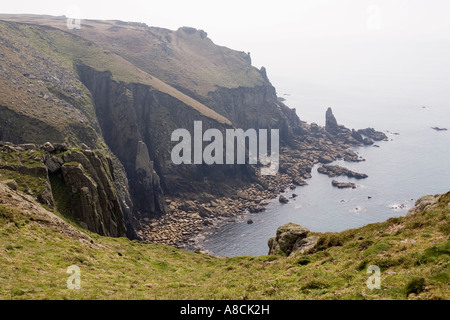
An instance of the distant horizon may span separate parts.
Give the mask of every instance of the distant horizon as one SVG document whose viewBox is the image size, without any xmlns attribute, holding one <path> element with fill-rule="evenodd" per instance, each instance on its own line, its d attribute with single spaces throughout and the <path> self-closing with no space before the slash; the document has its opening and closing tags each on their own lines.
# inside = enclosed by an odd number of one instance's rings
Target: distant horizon
<svg viewBox="0 0 450 320">
<path fill-rule="evenodd" d="M 417 0 L 406 0 L 393 2 L 388 0 L 324 0 L 320 1 L 308 0 L 294 2 L 287 0 L 278 0 L 274 6 L 273 1 L 243 1 L 231 0 L 226 4 L 204 0 L 193 0 L 188 3 L 181 0 L 175 0 L 162 2 L 130 0 L 124 5 L 117 1 L 57 1 L 53 0 L 41 1 L 20 0 L 2 4 L 2 14 L 39 14 L 55 16 L 67 16 L 72 13 L 82 19 L 115 20 L 144 23 L 151 26 L 176 30 L 181 27 L 188 26 L 206 31 L 215 43 L 240 51 L 252 52 L 253 63 L 259 68 L 265 65 L 270 71 L 271 67 L 270 55 L 273 47 L 298 52 L 302 47 L 295 47 L 295 42 L 302 41 L 309 43 L 312 39 L 326 41 L 349 36 L 386 37 L 399 36 L 403 38 L 416 37 L 450 37 L 450 21 L 447 16 L 450 11 L 450 2 L 443 0 L 434 0 L 432 4 Z"/>
<path fill-rule="evenodd" d="M 384 0 L 347 0 L 339 1 L 329 0 L 315 1 L 309 0 L 296 2 L 281 0 L 274 5 L 272 1 L 232 1 L 225 4 L 202 0 L 187 3 L 182 1 L 150 2 L 130 0 L 125 7 L 118 2 L 94 1 L 47 1 L 38 2 L 32 1 L 19 1 L 4 4 L 1 10 L 6 14 L 29 14 L 65 17 L 74 6 L 79 9 L 80 17 L 87 20 L 116 20 L 143 23 L 149 26 L 175 30 L 187 26 L 206 31 L 213 43 L 238 51 L 250 52 L 253 66 L 257 68 L 265 67 L 269 79 L 280 95 L 293 92 L 298 87 L 315 86 L 323 92 L 318 98 L 329 95 L 331 90 L 343 95 L 358 94 L 364 102 L 382 94 L 388 100 L 387 92 L 410 97 L 411 101 L 421 98 L 445 97 L 450 81 L 450 64 L 447 58 L 450 54 L 450 20 L 446 17 L 450 10 L 450 1 L 436 0 L 432 4 L 417 0 L 392 1 Z M 298 104 L 289 106 L 297 109 L 299 116 L 306 103 L 316 103 L 309 100 L 303 100 Z"/>
</svg>

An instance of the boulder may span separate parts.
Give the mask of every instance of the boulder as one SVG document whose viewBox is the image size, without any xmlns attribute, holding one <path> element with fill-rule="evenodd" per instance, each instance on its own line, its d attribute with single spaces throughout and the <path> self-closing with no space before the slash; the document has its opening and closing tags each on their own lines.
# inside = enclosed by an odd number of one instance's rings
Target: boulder
<svg viewBox="0 0 450 320">
<path fill-rule="evenodd" d="M 308 185 L 308 183 L 302 179 L 299 175 L 297 175 L 292 178 L 292 180 L 293 184 L 299 186 L 303 186 Z"/>
<path fill-rule="evenodd" d="M 43 144 L 41 148 L 46 151 L 50 153 L 54 151 L 55 149 L 53 145 L 49 142 L 47 142 Z"/>
<path fill-rule="evenodd" d="M 320 155 L 318 161 L 323 164 L 328 164 L 334 161 L 335 160 L 331 157 L 327 155 L 322 155 L 324 154 Z"/>
<path fill-rule="evenodd" d="M 287 204 L 289 201 L 285 196 L 281 195 L 280 194 L 279 201 L 279 202 L 283 204 Z"/>
<path fill-rule="evenodd" d="M 318 240 L 318 237 L 306 238 L 310 231 L 300 225 L 293 223 L 289 223 L 282 226 L 277 229 L 276 236 L 269 239 L 268 243 L 269 249 L 269 255 L 273 255 L 281 253 L 285 254 L 287 256 L 295 252 L 300 252 L 304 253 L 313 251 Z"/>
<path fill-rule="evenodd" d="M 354 189 L 356 188 L 356 184 L 348 182 L 339 182 L 335 180 L 333 180 L 332 183 L 333 186 L 338 188 L 341 189 L 350 188 Z"/>
<path fill-rule="evenodd" d="M 9 188 L 13 190 L 17 190 L 18 189 L 18 185 L 16 181 L 12 179 L 10 179 L 3 182 L 9 187 Z"/>
</svg>

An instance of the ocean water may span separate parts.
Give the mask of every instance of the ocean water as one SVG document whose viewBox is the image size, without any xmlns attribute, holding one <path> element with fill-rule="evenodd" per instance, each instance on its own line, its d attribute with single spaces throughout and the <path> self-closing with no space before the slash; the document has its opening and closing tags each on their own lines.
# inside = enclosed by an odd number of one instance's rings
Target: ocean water
<svg viewBox="0 0 450 320">
<path fill-rule="evenodd" d="M 356 182 L 357 189 L 336 189 L 331 184 L 332 179 L 317 172 L 317 165 L 313 170 L 308 185 L 286 193 L 285 197 L 295 193 L 299 196 L 283 206 L 276 200 L 272 201 L 264 213 L 244 215 L 233 223 L 225 224 L 213 230 L 199 242 L 203 249 L 216 256 L 264 255 L 268 253 L 267 240 L 275 234 L 278 227 L 289 222 L 297 223 L 316 232 L 336 232 L 386 220 L 391 217 L 402 216 L 413 206 L 416 199 L 423 195 L 450 192 L 450 82 L 447 72 L 438 72 L 412 77 L 410 73 L 398 74 L 378 72 L 367 73 L 354 71 L 346 76 L 349 81 L 338 81 L 332 74 L 323 81 L 308 82 L 306 78 L 288 76 L 275 78 L 278 95 L 286 99 L 285 104 L 296 109 L 302 120 L 324 125 L 326 108 L 331 106 L 339 124 L 358 129 L 372 127 L 388 134 L 389 141 L 376 142 L 379 148 L 369 146 L 353 148 L 367 161 L 358 163 L 335 162 L 352 170 L 368 174 L 369 179 L 357 180 L 340 177 L 336 180 Z M 447 127 L 449 131 L 434 131 L 431 127 Z M 247 219 L 252 219 L 254 224 L 247 224 Z"/>
</svg>

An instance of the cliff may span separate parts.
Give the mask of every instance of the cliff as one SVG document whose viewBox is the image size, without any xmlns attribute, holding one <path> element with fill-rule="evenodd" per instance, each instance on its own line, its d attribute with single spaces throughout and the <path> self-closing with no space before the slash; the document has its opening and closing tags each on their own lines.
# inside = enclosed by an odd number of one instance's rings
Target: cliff
<svg viewBox="0 0 450 320">
<path fill-rule="evenodd" d="M 100 235 L 118 237 L 125 235 L 125 228 L 124 217 L 114 183 L 114 170 L 111 158 L 100 151 L 69 149 L 64 145 L 53 145 L 49 143 L 39 146 L 31 144 L 23 145 L 15 145 L 0 142 L 0 180 L 9 181 L 14 185 L 16 190 L 21 190 L 27 194 L 34 197 L 37 201 L 51 209 L 55 209 L 81 226 Z"/>
<path fill-rule="evenodd" d="M 133 23 L 114 21 L 84 20 L 80 29 L 68 30 L 65 19 L 60 17 L 0 15 L 0 139 L 18 144 L 29 143 L 42 144 L 49 141 L 73 148 L 85 144 L 88 149 L 100 150 L 111 158 L 116 178 L 113 182 L 125 222 L 128 238 L 160 241 L 162 233 L 165 243 L 176 245 L 182 244 L 215 218 L 234 216 L 247 210 L 262 210 L 261 198 L 274 196 L 279 190 L 291 184 L 306 185 L 313 166 L 323 159 L 357 161 L 361 160 L 347 148 L 360 142 L 351 137 L 351 131 L 340 125 L 339 132 L 301 121 L 294 110 L 280 102 L 264 68 L 258 69 L 252 66 L 250 55 L 214 44 L 205 31 L 184 27 L 174 31 Z M 203 129 L 218 129 L 223 135 L 227 129 L 278 129 L 280 133 L 281 154 L 280 159 L 280 174 L 272 178 L 257 176 L 258 166 L 242 165 L 174 165 L 169 157 L 175 144 L 170 140 L 173 130 L 183 128 L 194 134 L 194 121 L 202 121 Z M 66 166 L 65 171 L 75 175 L 88 168 Z M 225 205 L 216 206 L 210 202 L 215 198 Z M 186 201 L 194 202 L 184 211 Z"/>
</svg>

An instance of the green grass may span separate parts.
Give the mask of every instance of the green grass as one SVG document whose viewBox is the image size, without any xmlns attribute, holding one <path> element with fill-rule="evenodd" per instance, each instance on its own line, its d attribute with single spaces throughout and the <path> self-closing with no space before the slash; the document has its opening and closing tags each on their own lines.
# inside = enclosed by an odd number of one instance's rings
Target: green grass
<svg viewBox="0 0 450 320">
<path fill-rule="evenodd" d="M 38 167 L 42 167 L 42 157 L 44 152 L 40 150 L 26 150 L 22 151 L 17 151 L 6 153 L 0 153 L 0 164 L 3 164 L 15 166 L 19 165 L 20 166 L 24 166 L 30 168 Z"/>
<path fill-rule="evenodd" d="M 4 299 L 418 299 L 446 299 L 450 298 L 449 277 L 449 240 L 436 226 L 448 218 L 449 210 L 444 207 L 412 216 L 398 218 L 333 235 L 325 234 L 315 254 L 308 255 L 294 254 L 289 257 L 274 256 L 219 258 L 157 244 L 102 237 L 89 233 L 99 247 L 95 247 L 51 230 L 24 217 L 20 212 L 0 205 L 0 297 Z M 75 264 L 81 268 L 81 290 L 69 290 L 66 286 L 67 275 L 66 268 Z M 369 290 L 365 284 L 370 275 L 366 269 L 371 265 L 379 265 L 381 269 L 381 289 Z M 405 226 L 398 232 L 387 232 L 395 225 Z M 415 221 L 423 224 L 419 232 L 414 229 Z M 423 238 L 419 234 L 423 232 L 431 236 Z M 448 194 L 443 202 L 450 200 Z"/>
<path fill-rule="evenodd" d="M 22 174 L 12 170 L 0 169 L 0 181 L 12 179 L 16 181 L 19 190 L 25 193 L 36 197 L 42 194 L 46 191 L 48 186 L 46 177 L 32 174 Z"/>
</svg>

